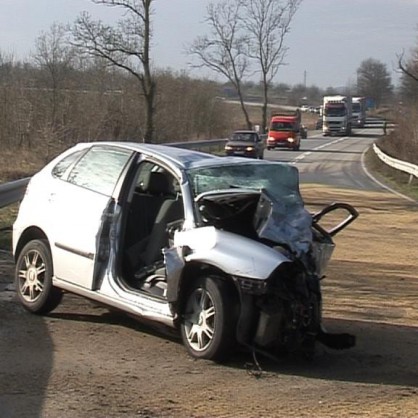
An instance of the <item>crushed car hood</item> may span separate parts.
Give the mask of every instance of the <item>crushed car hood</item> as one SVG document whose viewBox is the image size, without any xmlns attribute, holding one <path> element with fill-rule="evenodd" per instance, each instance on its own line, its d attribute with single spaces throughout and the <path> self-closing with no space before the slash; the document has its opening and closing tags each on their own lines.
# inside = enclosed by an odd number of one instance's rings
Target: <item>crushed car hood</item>
<svg viewBox="0 0 418 418">
<path fill-rule="evenodd" d="M 279 201 L 273 198 L 267 191 L 262 191 L 260 197 L 254 219 L 254 225 L 259 237 L 286 246 L 299 258 L 310 250 L 313 238 L 312 227 L 312 216 L 300 203 L 300 201 L 290 202 Z"/>
</svg>

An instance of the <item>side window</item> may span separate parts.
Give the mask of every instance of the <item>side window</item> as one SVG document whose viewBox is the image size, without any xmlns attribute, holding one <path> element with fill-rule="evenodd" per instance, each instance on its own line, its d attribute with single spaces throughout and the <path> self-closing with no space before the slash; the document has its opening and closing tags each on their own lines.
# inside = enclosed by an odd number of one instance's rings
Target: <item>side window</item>
<svg viewBox="0 0 418 418">
<path fill-rule="evenodd" d="M 67 156 L 60 161 L 56 164 L 52 171 L 52 175 L 57 178 L 62 178 L 62 177 L 66 172 L 69 167 L 75 162 L 84 151 L 85 150 L 81 150 L 73 153 Z"/>
<path fill-rule="evenodd" d="M 69 182 L 109 196 L 112 194 L 120 175 L 132 153 L 132 152 L 125 150 L 109 147 L 103 147 L 97 146 L 91 148 L 77 163 L 70 172 L 68 179 Z"/>
<path fill-rule="evenodd" d="M 164 195 L 175 197 L 180 193 L 180 186 L 178 180 L 164 168 L 154 163 L 149 161 L 145 161 L 140 164 L 137 177 L 135 191 L 138 193 L 143 193 L 150 192 L 149 187 L 149 182 L 151 173 L 161 173 L 168 179 Z"/>
</svg>

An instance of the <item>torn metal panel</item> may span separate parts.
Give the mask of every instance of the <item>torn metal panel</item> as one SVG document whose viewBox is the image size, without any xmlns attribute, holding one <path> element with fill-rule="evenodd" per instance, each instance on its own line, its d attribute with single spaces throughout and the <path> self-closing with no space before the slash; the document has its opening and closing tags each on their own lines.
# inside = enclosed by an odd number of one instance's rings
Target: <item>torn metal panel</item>
<svg viewBox="0 0 418 418">
<path fill-rule="evenodd" d="M 311 247 L 313 237 L 312 230 L 312 217 L 309 212 L 305 209 L 301 201 L 297 199 L 293 202 L 280 201 L 276 199 L 266 191 L 262 191 L 254 218 L 254 225 L 260 238 L 263 238 L 281 245 L 286 245 L 298 258 L 303 254 L 307 254 Z"/>
<path fill-rule="evenodd" d="M 286 256 L 271 248 L 252 240 L 227 231 L 217 229 L 214 227 L 211 226 L 207 227 L 176 232 L 174 239 L 175 246 L 191 249 L 190 253 L 185 258 L 186 262 L 197 261 L 205 263 L 216 267 L 224 271 L 228 274 L 249 277 L 257 279 L 266 279 L 278 265 L 289 260 Z"/>
</svg>

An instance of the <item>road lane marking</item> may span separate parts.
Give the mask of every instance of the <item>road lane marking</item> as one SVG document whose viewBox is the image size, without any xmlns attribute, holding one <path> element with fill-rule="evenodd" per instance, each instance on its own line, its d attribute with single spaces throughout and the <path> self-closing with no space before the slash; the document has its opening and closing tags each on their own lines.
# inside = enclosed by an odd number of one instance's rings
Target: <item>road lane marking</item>
<svg viewBox="0 0 418 418">
<path fill-rule="evenodd" d="M 417 203 L 416 200 L 399 192 L 384 184 L 375 178 L 367 169 L 365 162 L 365 155 L 368 150 L 368 148 L 363 151 L 360 162 L 362 167 L 363 171 L 369 179 L 387 191 L 396 195 L 411 202 Z M 304 152 L 300 155 L 295 158 L 290 164 L 295 164 L 311 154 L 315 151 L 320 150 L 329 146 L 345 140 L 352 137 L 344 136 L 346 137 L 341 137 L 334 140 L 328 143 L 320 145 L 316 147 L 309 151 Z M 363 131 L 359 132 L 363 134 Z"/>
<path fill-rule="evenodd" d="M 337 143 L 346 139 L 351 138 L 346 136 L 347 137 L 341 137 L 334 140 L 328 143 L 322 144 L 316 147 L 311 150 L 304 152 L 298 156 L 293 159 L 293 160 L 288 163 L 290 164 L 295 164 L 300 161 L 304 159 L 306 157 L 310 155 L 315 151 L 320 150 L 329 146 Z"/>
</svg>

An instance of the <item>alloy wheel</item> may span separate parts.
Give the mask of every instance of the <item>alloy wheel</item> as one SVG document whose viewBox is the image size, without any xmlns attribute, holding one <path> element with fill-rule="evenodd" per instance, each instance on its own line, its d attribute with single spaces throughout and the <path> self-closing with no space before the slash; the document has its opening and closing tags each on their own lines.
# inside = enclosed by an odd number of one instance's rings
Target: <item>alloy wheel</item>
<svg viewBox="0 0 418 418">
<path fill-rule="evenodd" d="M 45 280 L 46 266 L 42 255 L 38 250 L 34 249 L 26 253 L 21 262 L 18 273 L 18 282 L 20 293 L 23 299 L 29 302 L 34 302 L 39 299 L 43 292 Z"/>
<path fill-rule="evenodd" d="M 187 303 L 186 308 L 185 322 L 184 325 L 186 337 L 190 346 L 196 351 L 203 351 L 209 346 L 214 336 L 215 330 L 215 317 L 216 313 L 214 303 L 209 293 L 204 289 L 198 287 L 190 296 Z"/>
</svg>

